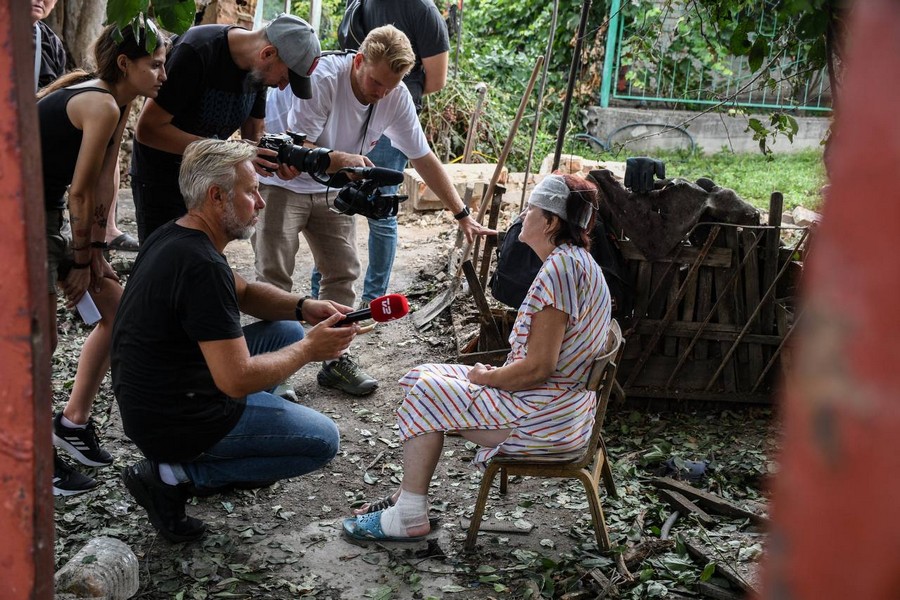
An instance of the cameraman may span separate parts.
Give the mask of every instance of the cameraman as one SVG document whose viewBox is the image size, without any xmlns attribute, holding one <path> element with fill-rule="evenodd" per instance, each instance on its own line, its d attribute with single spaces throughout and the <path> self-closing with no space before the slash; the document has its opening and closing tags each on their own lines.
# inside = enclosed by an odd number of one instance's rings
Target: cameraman
<svg viewBox="0 0 900 600">
<path fill-rule="evenodd" d="M 257 142 L 262 132 L 267 87 L 276 87 L 308 99 L 312 94 L 309 75 L 315 69 L 320 53 L 320 44 L 311 26 L 298 17 L 282 14 L 264 28 L 252 31 L 236 26 L 215 24 L 196 26 L 179 36 L 167 59 L 166 68 L 168 78 L 155 99 L 146 101 L 138 118 L 131 169 L 133 194 L 140 241 L 144 242 L 156 228 L 186 213 L 186 209 L 178 185 L 178 170 L 182 154 L 189 143 L 204 138 L 228 139 L 238 130 L 244 139 Z M 254 163 L 258 175 L 269 176 L 267 169 L 277 168 L 271 150 L 260 149 Z M 298 173 L 286 168 L 277 170 L 280 177 L 291 177 Z"/>
<path fill-rule="evenodd" d="M 311 78 L 315 93 L 312 99 L 302 100 L 283 92 L 272 92 L 267 99 L 265 131 L 273 133 L 289 130 L 306 133 L 310 142 L 339 151 L 368 154 L 383 134 L 410 159 L 411 163 L 459 223 L 467 238 L 496 233 L 473 220 L 439 161 L 430 149 L 418 119 L 413 101 L 402 79 L 414 64 L 415 58 L 408 37 L 395 27 L 389 25 L 373 29 L 365 38 L 358 53 L 336 53 L 323 56 Z M 261 193 L 267 202 L 253 238 L 257 279 L 290 291 L 301 232 L 306 239 L 322 277 L 319 298 L 353 305 L 357 297 L 353 287 L 360 274 L 354 217 L 330 211 L 336 192 L 304 175 L 289 181 L 270 179 L 261 181 Z M 362 371 L 348 355 L 336 362 L 324 365 L 318 376 L 319 385 L 337 388 L 354 395 L 367 395 L 376 389 L 377 381 Z"/>
</svg>

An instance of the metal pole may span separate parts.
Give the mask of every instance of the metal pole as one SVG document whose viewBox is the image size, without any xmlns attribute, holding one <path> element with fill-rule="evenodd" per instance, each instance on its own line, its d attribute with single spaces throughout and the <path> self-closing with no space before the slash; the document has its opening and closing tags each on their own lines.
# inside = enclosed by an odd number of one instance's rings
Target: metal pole
<svg viewBox="0 0 900 600">
<path fill-rule="evenodd" d="M 539 129 L 542 109 L 542 103 L 545 91 L 548 74 L 549 64 L 552 54 L 552 48 L 555 37 L 555 31 L 557 24 L 559 0 L 554 0 L 552 9 L 551 26 L 544 58 L 544 62 L 541 81 L 538 94 L 535 114 L 529 150 L 526 165 L 519 210 L 523 210 L 525 201 L 528 180 L 530 175 L 536 138 Z"/>
<path fill-rule="evenodd" d="M 583 3 L 581 16 L 570 70 L 568 84 L 557 139 L 553 163 L 552 170 L 556 170 L 559 166 L 562 147 L 565 136 L 575 82 L 577 77 L 581 54 L 582 47 L 587 25 L 588 16 L 591 5 L 591 0 L 587 0 Z"/>
<path fill-rule="evenodd" d="M 609 21 L 607 31 L 607 36 L 601 85 L 600 107 L 604 108 L 608 107 L 612 89 L 615 84 L 612 77 L 613 64 L 615 63 L 615 53 L 619 28 L 621 21 L 621 0 L 611 0 Z"/>
</svg>

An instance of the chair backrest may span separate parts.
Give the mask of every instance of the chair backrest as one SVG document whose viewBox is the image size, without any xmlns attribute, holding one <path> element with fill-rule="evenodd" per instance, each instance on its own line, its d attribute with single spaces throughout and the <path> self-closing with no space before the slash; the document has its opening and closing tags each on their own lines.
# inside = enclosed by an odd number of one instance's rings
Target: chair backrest
<svg viewBox="0 0 900 600">
<path fill-rule="evenodd" d="M 586 388 L 596 393 L 596 400 L 594 421 L 589 442 L 581 459 L 578 466 L 585 466 L 592 461 L 596 453 L 607 408 L 610 395 L 614 386 L 615 378 L 623 346 L 623 337 L 621 329 L 617 321 L 612 319 L 605 344 L 601 355 L 595 358 L 588 376 Z"/>
</svg>

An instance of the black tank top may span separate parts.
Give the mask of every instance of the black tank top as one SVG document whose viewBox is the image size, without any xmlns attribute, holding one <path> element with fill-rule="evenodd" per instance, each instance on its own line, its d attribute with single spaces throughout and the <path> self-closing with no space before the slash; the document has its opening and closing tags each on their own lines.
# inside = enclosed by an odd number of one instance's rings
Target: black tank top
<svg viewBox="0 0 900 600">
<path fill-rule="evenodd" d="M 45 202 L 45 210 L 60 210 L 66 207 L 64 196 L 67 188 L 71 184 L 83 137 L 83 131 L 75 127 L 67 115 L 66 108 L 70 99 L 81 93 L 91 91 L 106 93 L 112 95 L 110 91 L 97 87 L 82 87 L 78 88 L 63 88 L 55 91 L 40 99 L 37 104 L 40 127 L 41 148 Z M 120 119 L 126 107 L 122 106 L 120 110 Z M 114 141 L 110 139 L 109 146 Z"/>
</svg>

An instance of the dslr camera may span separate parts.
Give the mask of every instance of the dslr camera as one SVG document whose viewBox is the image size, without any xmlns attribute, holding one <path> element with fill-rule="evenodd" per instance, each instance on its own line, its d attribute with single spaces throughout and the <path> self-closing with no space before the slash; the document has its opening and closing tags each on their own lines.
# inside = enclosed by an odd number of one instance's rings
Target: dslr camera
<svg viewBox="0 0 900 600">
<path fill-rule="evenodd" d="M 277 153 L 276 159 L 277 163 L 285 163 L 294 167 L 300 171 L 312 175 L 319 173 L 324 174 L 330 163 L 329 154 L 332 150 L 325 148 L 308 148 L 302 145 L 306 139 L 306 135 L 301 133 L 286 132 L 282 134 L 266 134 L 259 140 L 258 147 L 272 150 Z"/>
<path fill-rule="evenodd" d="M 340 170 L 337 175 L 345 173 L 352 173 L 361 177 L 343 185 L 333 203 L 332 211 L 350 215 L 359 214 L 372 219 L 384 219 L 398 215 L 399 203 L 406 200 L 409 196 L 394 194 L 382 194 L 379 188 L 383 186 L 398 185 L 403 182 L 403 173 L 390 169 L 378 167 L 348 167 Z"/>
</svg>

